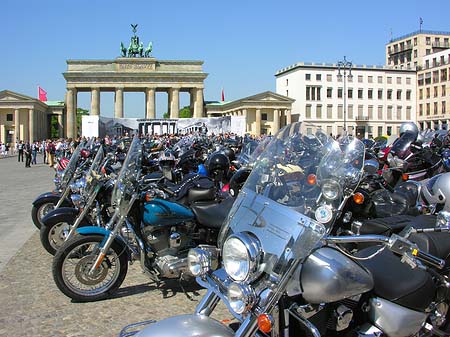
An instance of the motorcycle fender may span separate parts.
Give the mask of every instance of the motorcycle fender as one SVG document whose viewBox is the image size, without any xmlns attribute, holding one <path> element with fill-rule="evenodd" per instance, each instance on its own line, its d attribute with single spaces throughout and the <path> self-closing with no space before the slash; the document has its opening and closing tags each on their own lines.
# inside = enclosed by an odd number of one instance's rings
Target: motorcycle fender
<svg viewBox="0 0 450 337">
<path fill-rule="evenodd" d="M 46 225 L 47 221 L 63 221 L 68 222 L 72 224 L 76 221 L 75 220 L 79 214 L 79 210 L 72 207 L 60 207 L 62 208 L 55 209 L 46 214 L 42 220 L 42 224 Z"/>
<path fill-rule="evenodd" d="M 61 194 L 56 192 L 46 192 L 37 197 L 32 203 L 32 205 L 37 207 L 38 205 L 51 202 L 55 204 L 57 204 L 57 203 L 61 197 Z M 70 207 L 73 203 L 67 198 L 66 197 L 62 204 L 62 206 Z"/>
<path fill-rule="evenodd" d="M 77 233 L 77 234 L 84 235 L 99 235 L 104 236 L 104 241 L 103 239 L 102 246 L 111 232 L 110 230 L 103 228 L 105 227 L 91 226 L 86 226 L 84 227 L 80 227 L 76 229 Z M 120 236 L 116 236 L 115 241 L 116 241 L 121 245 L 128 251 L 128 249 L 125 242 L 124 241 Z"/>
<path fill-rule="evenodd" d="M 212 336 L 219 337 L 231 337 L 235 335 L 234 331 L 218 321 L 206 316 L 193 314 L 191 315 L 183 315 L 171 317 L 157 322 L 140 331 L 136 336 L 141 337 L 208 337 Z"/>
</svg>

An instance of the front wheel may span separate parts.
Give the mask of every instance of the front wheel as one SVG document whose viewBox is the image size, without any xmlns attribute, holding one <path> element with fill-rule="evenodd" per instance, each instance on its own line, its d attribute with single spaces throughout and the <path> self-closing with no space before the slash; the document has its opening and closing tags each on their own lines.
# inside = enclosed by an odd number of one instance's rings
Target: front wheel
<svg viewBox="0 0 450 337">
<path fill-rule="evenodd" d="M 32 206 L 31 214 L 34 225 L 39 229 L 42 227 L 42 220 L 46 214 L 53 210 L 58 200 L 57 199 L 55 203 L 51 201 L 46 202 L 35 205 Z"/>
<path fill-rule="evenodd" d="M 76 301 L 85 302 L 100 300 L 108 297 L 118 289 L 122 283 L 126 275 L 128 267 L 128 259 L 126 249 L 116 241 L 114 241 L 107 253 L 100 266 L 91 274 L 89 272 L 99 253 L 99 245 L 103 240 L 105 236 L 95 235 L 78 235 L 73 238 L 65 242 L 61 248 L 57 251 L 53 261 L 53 274 L 54 280 L 59 289 L 67 296 Z"/>
</svg>

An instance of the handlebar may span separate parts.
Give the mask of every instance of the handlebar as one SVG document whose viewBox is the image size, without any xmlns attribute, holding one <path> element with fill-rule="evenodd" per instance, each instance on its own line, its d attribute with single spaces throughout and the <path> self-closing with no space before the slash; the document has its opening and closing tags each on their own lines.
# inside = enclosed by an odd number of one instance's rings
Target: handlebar
<svg viewBox="0 0 450 337">
<path fill-rule="evenodd" d="M 443 269 L 445 265 L 445 260 L 441 259 L 419 249 L 416 244 L 415 244 L 403 237 L 396 234 L 394 234 L 390 237 L 379 235 L 362 235 L 340 236 L 329 236 L 325 238 L 325 241 L 329 243 L 341 244 L 348 243 L 380 243 L 384 245 L 393 252 L 402 256 L 402 262 L 405 258 L 406 262 L 415 258 L 427 264 L 439 269 Z M 409 264 L 416 265 L 415 261 L 413 261 Z"/>
</svg>

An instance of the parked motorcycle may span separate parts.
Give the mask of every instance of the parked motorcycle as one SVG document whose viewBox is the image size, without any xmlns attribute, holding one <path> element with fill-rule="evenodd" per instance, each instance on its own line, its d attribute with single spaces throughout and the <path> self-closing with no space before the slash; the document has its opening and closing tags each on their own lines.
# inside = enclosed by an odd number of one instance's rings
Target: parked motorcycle
<svg viewBox="0 0 450 337">
<path fill-rule="evenodd" d="M 67 296 L 78 301 L 92 301 L 106 298 L 119 288 L 127 273 L 129 261 L 140 259 L 142 270 L 153 280 L 158 283 L 161 279 L 174 278 L 180 279 L 189 274 L 187 266 L 187 253 L 189 249 L 200 244 L 215 244 L 220 227 L 234 200 L 230 198 L 220 202 L 216 200 L 201 202 L 191 202 L 189 207 L 177 202 L 166 200 L 166 194 L 153 182 L 145 184 L 145 177 L 141 177 L 141 144 L 136 137 L 131 145 L 114 187 L 111 203 L 114 208 L 114 212 L 105 227 L 90 226 L 77 228 L 77 235 L 66 241 L 56 253 L 53 263 L 53 276 L 58 288 Z M 194 189 L 188 190 L 192 201 L 205 194 Z"/>
<path fill-rule="evenodd" d="M 427 336 L 434 333 L 445 337 L 448 333 L 440 331 L 448 317 L 449 285 L 445 277 L 435 271 L 443 267 L 444 261 L 423 251 L 405 237 L 397 236 L 331 236 L 336 221 L 342 214 L 343 205 L 354 192 L 362 175 L 364 156 L 364 145 L 355 138 L 342 137 L 339 142 L 333 141 L 324 144 L 320 151 L 315 150 L 319 158 L 315 170 L 308 168 L 309 173 L 302 175 L 298 169 L 293 176 L 279 170 L 278 165 L 297 165 L 302 152 L 292 153 L 292 131 L 296 123 L 282 128 L 259 158 L 238 197 L 219 235 L 219 248 L 209 246 L 190 250 L 188 261 L 190 270 L 207 292 L 193 314 L 172 317 L 153 324 L 136 335 L 141 337 L 184 336 L 351 336 Z M 219 301 L 223 301 L 236 320 L 230 327 L 210 317 Z M 380 244 L 358 254 L 346 250 L 344 243 L 371 242 Z M 125 336 L 128 330 L 123 330 L 120 336 Z M 222 265 L 217 269 L 219 259 Z"/>
<path fill-rule="evenodd" d="M 42 219 L 46 214 L 52 210 L 63 206 L 70 207 L 73 205 L 69 197 L 70 191 L 70 183 L 79 178 L 82 171 L 88 164 L 87 160 L 83 162 L 83 165 L 78 165 L 85 143 L 78 145 L 71 157 L 69 162 L 63 171 L 57 171 L 54 181 L 56 188 L 51 192 L 47 192 L 42 194 L 35 199 L 32 204 L 31 216 L 34 224 L 39 230 L 42 225 Z"/>
</svg>

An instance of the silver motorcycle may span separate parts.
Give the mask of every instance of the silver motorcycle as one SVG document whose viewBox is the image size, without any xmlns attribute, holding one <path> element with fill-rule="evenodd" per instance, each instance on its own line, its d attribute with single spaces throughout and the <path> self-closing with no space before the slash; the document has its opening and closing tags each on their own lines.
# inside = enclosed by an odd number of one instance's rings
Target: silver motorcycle
<svg viewBox="0 0 450 337">
<path fill-rule="evenodd" d="M 410 229 L 402 236 L 356 235 L 336 236 L 335 223 L 360 181 L 364 164 L 364 144 L 356 138 L 348 137 L 335 141 L 320 133 L 314 136 L 298 134 L 299 124 L 294 123 L 282 129 L 261 154 L 221 230 L 218 248 L 208 245 L 189 251 L 189 268 L 207 292 L 193 314 L 171 317 L 152 324 L 139 332 L 130 331 L 142 323 L 133 324 L 122 329 L 121 336 L 160 337 L 212 336 L 217 337 L 246 336 L 394 336 L 448 336 L 447 327 L 449 292 L 448 276 L 442 271 L 445 261 L 432 255 L 408 239 L 412 234 L 427 231 Z M 220 300 L 235 318 L 233 324 L 226 325 L 210 317 Z M 357 251 L 352 250 L 352 243 L 366 243 L 368 247 Z M 448 231 L 448 217 L 439 220 L 445 224 L 435 231 Z"/>
</svg>

